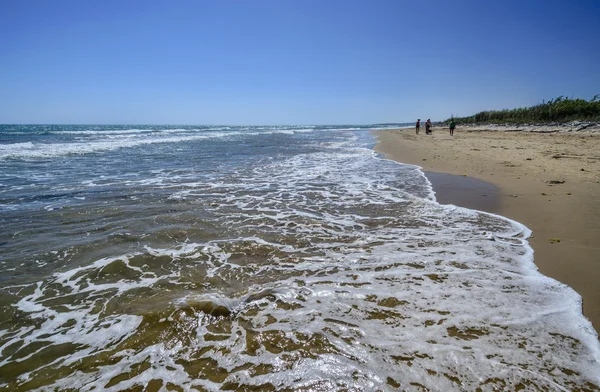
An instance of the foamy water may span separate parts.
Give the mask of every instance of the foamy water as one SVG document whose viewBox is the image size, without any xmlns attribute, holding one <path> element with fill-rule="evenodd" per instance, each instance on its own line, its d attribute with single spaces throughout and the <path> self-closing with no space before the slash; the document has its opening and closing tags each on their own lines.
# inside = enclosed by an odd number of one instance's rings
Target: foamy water
<svg viewBox="0 0 600 392">
<path fill-rule="evenodd" d="M 600 346 L 595 331 L 581 313 L 581 299 L 572 289 L 537 273 L 527 227 L 506 218 L 436 203 L 430 184 L 418 168 L 385 160 L 371 150 L 373 140 L 367 128 L 349 127 L 123 127 L 119 129 L 3 129 L 0 183 L 0 264 L 5 272 L 0 282 L 0 390 L 34 390 L 232 390 L 365 391 L 386 390 L 600 390 Z"/>
</svg>

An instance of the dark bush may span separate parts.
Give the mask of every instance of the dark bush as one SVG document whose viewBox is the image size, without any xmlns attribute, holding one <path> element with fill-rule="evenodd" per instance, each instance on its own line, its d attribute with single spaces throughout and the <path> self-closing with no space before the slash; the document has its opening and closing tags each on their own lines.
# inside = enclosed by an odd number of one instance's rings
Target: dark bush
<svg viewBox="0 0 600 392">
<path fill-rule="evenodd" d="M 595 96 L 589 101 L 582 99 L 572 99 L 561 96 L 548 101 L 544 101 L 540 104 L 524 108 L 484 111 L 468 117 L 454 117 L 455 121 L 461 123 L 540 123 L 556 122 L 561 123 L 571 121 L 600 121 L 600 94 Z M 450 122 L 449 118 L 446 122 Z"/>
</svg>

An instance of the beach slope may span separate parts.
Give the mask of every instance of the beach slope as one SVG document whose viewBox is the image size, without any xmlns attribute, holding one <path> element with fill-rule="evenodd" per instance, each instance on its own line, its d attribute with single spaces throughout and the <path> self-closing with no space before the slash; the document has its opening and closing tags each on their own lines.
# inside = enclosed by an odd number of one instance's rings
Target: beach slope
<svg viewBox="0 0 600 392">
<path fill-rule="evenodd" d="M 521 127 L 517 130 L 504 127 L 475 127 L 463 128 L 459 126 L 452 138 L 446 128 L 435 128 L 432 136 L 421 133 L 416 135 L 414 129 L 376 131 L 378 142 L 375 149 L 391 159 L 420 166 L 426 171 L 473 177 L 496 185 L 499 189 L 496 203 L 486 203 L 484 199 L 491 196 L 476 189 L 465 189 L 464 193 L 454 192 L 452 203 L 470 208 L 481 209 L 508 217 L 526 225 L 534 232 L 530 242 L 535 252 L 535 262 L 540 272 L 570 286 L 580 294 L 583 300 L 583 313 L 599 331 L 600 327 L 600 133 L 594 128 L 576 132 L 566 128 L 546 129 Z"/>
</svg>

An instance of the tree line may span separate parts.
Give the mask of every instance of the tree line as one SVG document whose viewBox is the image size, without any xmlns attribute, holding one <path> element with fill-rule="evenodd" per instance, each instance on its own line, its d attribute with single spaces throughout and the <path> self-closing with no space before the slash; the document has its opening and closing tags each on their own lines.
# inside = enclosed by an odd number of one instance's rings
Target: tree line
<svg viewBox="0 0 600 392">
<path fill-rule="evenodd" d="M 456 122 L 463 123 L 538 123 L 578 121 L 600 121 L 600 93 L 588 101 L 583 99 L 573 99 L 562 96 L 541 103 L 533 106 L 521 108 L 500 110 L 483 111 L 471 116 L 463 117 L 452 117 L 444 122 L 450 122 L 453 118 Z"/>
</svg>

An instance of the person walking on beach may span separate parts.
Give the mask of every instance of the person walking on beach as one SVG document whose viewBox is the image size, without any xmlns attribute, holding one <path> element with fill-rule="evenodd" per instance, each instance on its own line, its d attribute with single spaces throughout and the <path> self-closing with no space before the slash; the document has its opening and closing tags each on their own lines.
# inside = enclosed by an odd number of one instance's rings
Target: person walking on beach
<svg viewBox="0 0 600 392">
<path fill-rule="evenodd" d="M 431 127 L 431 123 L 430 119 L 427 119 L 425 126 L 426 130 L 426 134 L 430 135 L 431 133 L 432 135 Z"/>
<path fill-rule="evenodd" d="M 456 126 L 454 119 L 451 119 L 451 121 L 449 127 L 450 132 L 450 136 L 453 136 L 454 130 Z"/>
<path fill-rule="evenodd" d="M 416 133 L 418 136 L 420 129 L 420 119 L 418 119 L 416 123 Z"/>
</svg>

